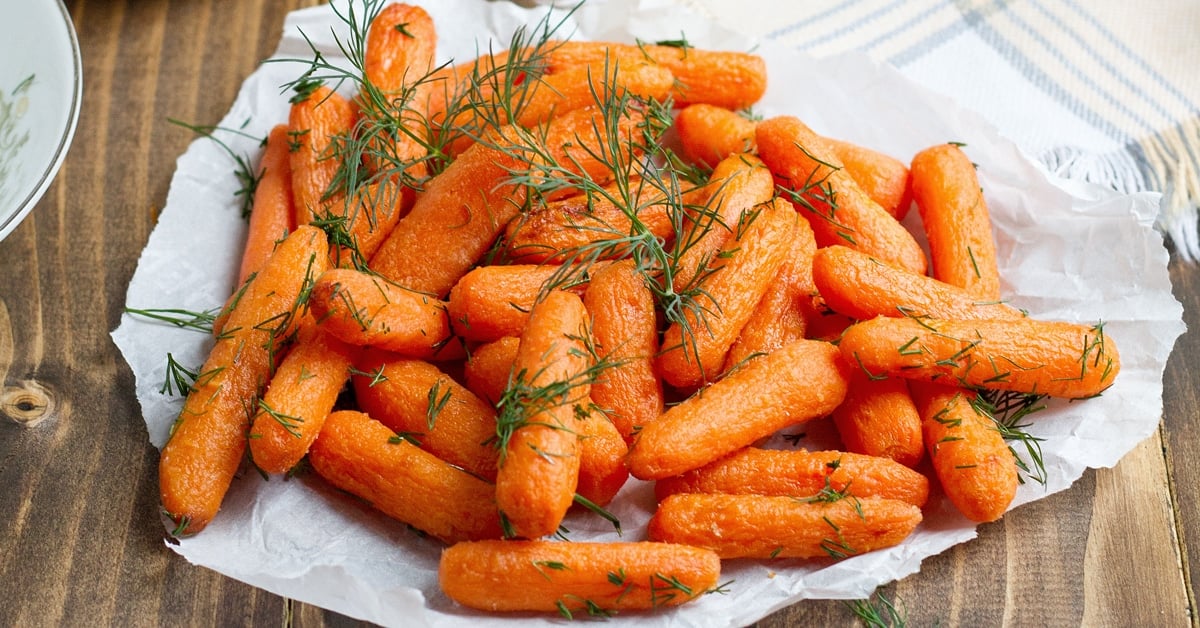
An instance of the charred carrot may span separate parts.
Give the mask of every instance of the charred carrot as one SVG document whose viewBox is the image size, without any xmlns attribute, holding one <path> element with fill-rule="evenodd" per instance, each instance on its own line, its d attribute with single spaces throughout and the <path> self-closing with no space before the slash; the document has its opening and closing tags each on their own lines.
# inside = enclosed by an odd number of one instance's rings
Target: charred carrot
<svg viewBox="0 0 1200 628">
<path fill-rule="evenodd" d="M 914 467 L 920 462 L 924 452 L 920 417 L 914 405 L 905 380 L 892 377 L 872 377 L 860 369 L 855 369 L 851 376 L 846 397 L 842 404 L 833 412 L 832 416 L 846 449 L 852 452 L 887 458 L 907 467 Z"/>
<path fill-rule="evenodd" d="M 840 245 L 833 245 L 818 250 L 812 260 L 812 278 L 824 302 L 835 311 L 860 320 L 865 320 L 879 316 L 928 316 L 933 318 L 970 320 L 1023 318 L 1024 312 L 997 301 L 986 301 L 962 288 L 890 265 L 859 251 Z"/>
<path fill-rule="evenodd" d="M 849 492 L 860 498 L 874 497 L 900 500 L 922 508 L 928 497 L 929 483 L 925 476 L 889 458 L 838 451 L 772 450 L 749 447 L 700 468 L 672 477 L 660 479 L 655 484 L 655 492 L 659 501 L 675 493 L 707 493 L 748 494 L 807 497 L 826 491 Z"/>
<path fill-rule="evenodd" d="M 929 241 L 932 276 L 945 282 L 963 288 L 981 300 L 995 301 L 1000 299 L 1000 281 L 990 214 L 973 164 L 957 144 L 943 144 L 920 151 L 912 160 L 912 194 L 922 218 L 922 222 Z"/>
<path fill-rule="evenodd" d="M 258 182 L 255 187 L 253 205 L 248 224 L 246 241 L 239 272 L 237 284 L 241 285 L 254 273 L 261 269 L 275 248 L 277 243 L 293 230 L 294 224 L 288 133 L 287 125 L 282 124 L 274 127 L 268 135 L 266 146 L 259 168 Z"/>
<path fill-rule="evenodd" d="M 514 368 L 513 382 L 501 404 L 497 424 L 501 455 L 496 484 L 496 502 L 512 536 L 532 539 L 551 534 L 558 528 L 575 495 L 579 471 L 579 428 L 574 406 L 587 398 L 589 387 L 586 375 L 590 360 L 586 352 L 587 314 L 580 297 L 567 292 L 553 291 L 536 304 L 522 333 Z"/>
<path fill-rule="evenodd" d="M 633 435 L 640 427 L 662 414 L 664 406 L 663 386 L 658 374 L 655 357 L 658 353 L 657 317 L 653 295 L 631 259 L 613 264 L 596 272 L 584 296 L 584 302 L 592 319 L 592 332 L 598 358 L 607 366 L 591 386 L 591 399 L 603 409 L 626 442 L 632 442 Z"/>
<path fill-rule="evenodd" d="M 750 362 L 668 410 L 661 417 L 641 427 L 628 459 L 631 474 L 640 479 L 658 479 L 680 474 L 702 466 L 749 445 L 785 427 L 826 415 L 840 404 L 845 395 L 849 368 L 838 353 L 837 347 L 823 341 L 799 340 Z"/>
<path fill-rule="evenodd" d="M 1031 319 L 963 321 L 880 317 L 853 325 L 843 334 L 840 346 L 846 359 L 874 375 L 893 375 L 913 379 L 965 386 L 1032 393 L 1069 398 L 1083 398 L 1098 395 L 1112 384 L 1120 369 L 1120 360 L 1114 341 L 1105 334 L 1103 326 Z"/>
<path fill-rule="evenodd" d="M 1015 495 L 1019 480 L 1014 456 L 993 421 L 979 412 L 972 402 L 975 393 L 952 386 L 913 382 L 913 396 L 921 415 L 925 443 L 934 470 L 948 498 L 965 517 L 977 522 L 993 521 L 1002 517 Z"/>
<path fill-rule="evenodd" d="M 690 310 L 683 313 L 683 322 L 674 322 L 664 331 L 659 367 L 663 379 L 674 386 L 682 388 L 694 387 L 717 378 L 721 373 L 730 347 L 735 340 L 788 254 L 797 219 L 796 213 L 782 199 L 778 199 L 738 226 L 739 234 L 724 245 L 717 257 L 721 265 L 698 282 L 696 302 L 703 311 Z"/>
<path fill-rule="evenodd" d="M 559 613 L 569 617 L 574 613 L 616 612 L 623 610 L 651 609 L 682 604 L 717 588 L 720 572 L 720 560 L 712 551 L 681 545 L 647 542 L 625 542 L 603 543 L 539 541 L 481 541 L 454 545 L 442 553 L 438 573 L 440 588 L 452 599 L 465 606 L 486 611 L 529 611 Z"/>
<path fill-rule="evenodd" d="M 788 196 L 812 225 L 819 246 L 842 244 L 918 274 L 924 274 L 926 269 L 925 254 L 913 236 L 891 215 L 867 195 L 846 170 L 827 141 L 794 117 L 782 116 L 760 122 L 755 132 L 759 155 L 775 176 L 777 183 L 789 192 Z"/>
<path fill-rule="evenodd" d="M 603 410 L 594 404 L 591 399 L 586 399 L 575 409 L 580 441 L 580 467 L 576 492 L 582 497 L 600 507 L 608 505 L 630 477 L 625 462 L 628 451 L 628 446 L 622 435 Z"/>
<path fill-rule="evenodd" d="M 757 355 L 777 349 L 790 342 L 805 338 L 806 322 L 803 300 L 815 289 L 812 276 L 812 263 L 816 248 L 815 239 L 811 228 L 805 220 L 795 221 L 787 255 L 776 276 L 754 308 L 730 349 L 723 367 L 726 371 Z"/>
<path fill-rule="evenodd" d="M 332 335 L 352 345 L 376 347 L 411 357 L 448 359 L 461 356 L 460 347 L 452 337 L 446 304 L 436 298 L 397 286 L 380 277 L 351 269 L 331 269 L 320 277 L 312 289 L 311 308 L 320 326 Z"/>
<path fill-rule="evenodd" d="M 862 498 L 839 494 L 815 496 L 807 500 L 781 496 L 709 494 L 673 494 L 660 503 L 648 526 L 648 538 L 657 541 L 687 544 L 714 550 L 722 559 L 743 558 L 843 558 L 899 544 L 915 529 L 922 519 L 920 508 L 906 502 L 876 498 Z"/>
<path fill-rule="evenodd" d="M 471 351 L 464 367 L 464 376 L 467 388 L 480 398 L 484 399 L 494 406 L 500 401 L 507 387 L 519 344 L 519 336 L 508 336 L 478 346 Z"/>
<path fill-rule="evenodd" d="M 419 360 L 401 358 L 379 352 L 367 352 L 357 364 L 353 382 L 356 400 L 361 410 L 393 431 L 441 459 L 492 482 L 496 475 L 498 452 L 491 442 L 496 432 L 495 409 L 432 364 Z"/>
<path fill-rule="evenodd" d="M 288 127 L 292 188 L 296 225 L 307 225 L 330 214 L 345 215 L 344 191 L 336 184 L 342 161 L 338 139 L 348 137 L 355 123 L 355 113 L 349 102 L 338 93 L 325 86 L 319 86 L 292 104 L 289 112 Z"/>
<path fill-rule="evenodd" d="M 465 274 L 451 290 L 447 301 L 448 311 L 455 333 L 470 341 L 487 342 L 507 336 L 519 335 L 527 321 L 532 307 L 542 293 L 551 288 L 557 278 L 581 274 L 557 265 L 487 265 L 474 268 Z M 582 295 L 587 284 L 580 280 L 564 284 L 563 288 Z"/>
<path fill-rule="evenodd" d="M 361 412 L 347 410 L 330 413 L 309 454 L 309 461 L 318 475 L 335 487 L 360 497 L 385 514 L 446 543 L 499 538 L 502 531 L 494 506 L 492 485 L 443 461 L 399 437 L 386 427 Z"/>
<path fill-rule="evenodd" d="M 277 352 L 297 326 L 306 289 L 327 266 L 327 249 L 324 233 L 314 227 L 299 227 L 283 241 L 258 274 L 252 278 L 232 308 L 222 331 L 198 376 L 173 427 L 171 436 L 162 450 L 158 469 L 163 510 L 177 524 L 176 535 L 200 532 L 216 514 L 244 455 L 252 401 L 269 378 Z"/>
<path fill-rule="evenodd" d="M 258 402 L 249 433 L 251 458 L 255 465 L 264 472 L 276 474 L 287 472 L 300 462 L 317 436 L 326 417 L 333 409 L 339 394 L 349 378 L 352 349 L 309 322 L 301 327 L 298 340 L 279 365 L 271 379 L 265 395 Z"/>
</svg>

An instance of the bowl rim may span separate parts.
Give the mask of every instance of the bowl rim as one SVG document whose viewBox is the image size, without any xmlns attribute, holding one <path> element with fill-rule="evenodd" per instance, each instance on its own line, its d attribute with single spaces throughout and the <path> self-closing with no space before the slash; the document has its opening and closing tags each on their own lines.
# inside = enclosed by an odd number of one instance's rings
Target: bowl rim
<svg viewBox="0 0 1200 628">
<path fill-rule="evenodd" d="M 71 52 L 73 71 L 71 80 L 74 87 L 67 122 L 59 138 L 53 156 L 25 197 L 16 206 L 16 211 L 7 216 L 0 216 L 0 242 L 17 227 L 40 200 L 54 179 L 64 160 L 76 129 L 81 107 L 83 85 L 81 52 L 76 31 L 68 9 L 62 0 L 57 0 L 56 3 L 66 28 Z"/>
</svg>

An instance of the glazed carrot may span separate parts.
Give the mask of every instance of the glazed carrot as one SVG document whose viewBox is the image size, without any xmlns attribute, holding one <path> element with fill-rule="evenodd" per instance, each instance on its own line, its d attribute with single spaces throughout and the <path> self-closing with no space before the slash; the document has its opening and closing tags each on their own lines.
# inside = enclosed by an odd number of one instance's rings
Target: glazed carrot
<svg viewBox="0 0 1200 628">
<path fill-rule="evenodd" d="M 850 378 L 847 394 L 842 404 L 833 412 L 832 416 L 847 451 L 892 459 L 907 467 L 916 467 L 924 453 L 920 417 L 914 405 L 905 380 L 892 377 L 870 377 L 862 369 L 855 369 Z"/>
<path fill-rule="evenodd" d="M 223 330 L 200 371 L 161 454 L 159 468 L 160 493 L 163 509 L 177 525 L 176 535 L 200 532 L 214 517 L 244 456 L 250 414 L 246 411 L 269 377 L 276 352 L 298 324 L 305 286 L 327 267 L 325 235 L 317 228 L 301 226 L 284 240 L 232 306 Z"/>
<path fill-rule="evenodd" d="M 401 219 L 371 260 L 371 268 L 407 288 L 443 296 L 488 250 L 510 220 L 515 217 L 524 200 L 524 189 L 509 182 L 512 172 L 538 171 L 540 166 L 527 155 L 528 149 L 519 148 L 520 142 L 543 136 L 543 132 L 519 133 L 510 126 L 497 132 L 498 140 L 475 144 L 430 182 L 407 216 Z M 540 150 L 550 154 L 557 163 L 588 174 L 600 182 L 609 177 L 598 158 L 587 154 L 588 149 L 601 153 L 593 124 L 603 125 L 596 112 L 590 108 L 573 111 L 555 118 L 546 127 Z M 640 116 L 632 115 L 622 119 L 618 134 L 632 133 Z M 516 143 L 516 147 L 500 148 L 491 144 Z"/>
<path fill-rule="evenodd" d="M 938 280 L 889 265 L 869 255 L 841 245 L 833 245 L 817 250 L 812 262 L 812 278 L 825 303 L 835 311 L 857 319 L 864 320 L 880 316 L 929 316 L 934 318 L 971 320 L 1024 318 L 1024 312 L 997 301 L 986 301 L 962 288 Z"/>
<path fill-rule="evenodd" d="M 847 361 L 859 365 L 873 375 L 893 375 L 911 379 L 1069 398 L 1083 398 L 1098 395 L 1112 384 L 1120 369 L 1120 361 L 1116 346 L 1099 325 L 1029 319 L 961 321 L 880 317 L 853 325 L 843 334 L 840 346 Z"/>
<path fill-rule="evenodd" d="M 832 411 L 845 397 L 849 367 L 839 355 L 837 347 L 823 341 L 799 340 L 750 362 L 668 410 L 656 420 L 643 425 L 631 449 L 628 461 L 631 474 L 640 479 L 661 479 L 695 469 L 752 444 L 784 427 L 823 416 Z"/>
<path fill-rule="evenodd" d="M 253 204 L 248 224 L 246 241 L 236 285 L 241 285 L 254 273 L 261 269 L 279 241 L 292 231 L 294 225 L 287 125 L 281 124 L 274 127 L 269 134 L 259 168 L 259 178 L 255 188 Z"/>
<path fill-rule="evenodd" d="M 702 207 L 690 208 L 689 219 L 676 243 L 678 257 L 673 285 L 677 291 L 684 291 L 705 274 L 706 270 L 721 265 L 721 260 L 717 257 L 723 246 L 734 237 L 743 224 L 743 215 L 751 213 L 772 199 L 774 191 L 771 175 L 757 158 L 747 154 L 735 154 L 721 161 L 713 171 L 707 184 L 693 196 Z"/>
<path fill-rule="evenodd" d="M 372 20 L 367 35 L 363 66 L 366 79 L 383 93 L 394 97 L 429 73 L 436 53 L 437 35 L 434 21 L 422 7 L 401 3 L 392 3 L 380 10 Z M 414 99 L 414 103 L 420 103 L 420 99 Z"/>
<path fill-rule="evenodd" d="M 657 317 L 653 295 L 631 259 L 613 264 L 596 272 L 584 296 L 584 302 L 592 319 L 592 333 L 598 358 L 607 365 L 591 387 L 591 399 L 604 410 L 626 442 L 632 442 L 633 435 L 641 426 L 662 414 L 664 406 L 663 387 L 658 374 L 655 357 L 658 353 Z"/>
<path fill-rule="evenodd" d="M 851 493 L 860 498 L 874 497 L 900 500 L 922 508 L 928 497 L 929 483 L 924 475 L 888 458 L 838 451 L 773 450 L 748 447 L 698 469 L 676 476 L 658 480 L 655 484 L 656 497 L 660 501 L 675 493 L 711 493 L 744 494 L 808 497 L 826 490 Z"/>
<path fill-rule="evenodd" d="M 345 215 L 344 230 L 344 241 L 334 238 L 331 248 L 331 266 L 347 268 L 363 268 L 399 220 L 408 210 L 412 202 L 413 191 L 399 183 L 397 178 L 386 178 L 381 182 L 370 183 L 358 190 Z"/>
<path fill-rule="evenodd" d="M 348 137 L 355 123 L 355 111 L 347 100 L 326 86 L 319 86 L 291 105 L 288 122 L 291 176 L 296 225 L 306 225 L 327 214 L 344 215 L 344 193 L 334 190 L 338 171 L 341 166 L 337 137 Z"/>
<path fill-rule="evenodd" d="M 728 371 L 751 357 L 777 349 L 788 343 L 805 337 L 806 317 L 802 302 L 815 289 L 812 277 L 812 262 L 816 247 L 814 235 L 807 221 L 795 221 L 789 244 L 789 251 L 774 280 L 770 284 L 741 329 L 726 358 L 724 369 Z"/>
<path fill-rule="evenodd" d="M 910 232 L 877 203 L 868 197 L 845 169 L 827 141 L 814 133 L 798 119 L 787 115 L 759 122 L 756 132 L 759 155 L 775 176 L 777 183 L 795 194 L 794 202 L 812 225 L 819 246 L 843 244 L 918 274 L 924 274 L 926 267 L 925 254 Z"/>
<path fill-rule="evenodd" d="M 991 419 L 979 413 L 971 402 L 975 393 L 952 386 L 913 382 L 913 396 L 921 415 L 925 443 L 935 472 L 948 498 L 964 516 L 978 523 L 998 520 L 1007 509 L 1015 495 L 1019 481 L 1015 460 L 1009 447 Z"/>
<path fill-rule="evenodd" d="M 866 194 L 897 220 L 904 220 L 912 204 L 911 175 L 907 164 L 887 154 L 841 139 L 825 137 L 837 158 L 851 177 Z"/>
<path fill-rule="evenodd" d="M 805 337 L 811 339 L 837 343 L 845 329 L 854 324 L 857 320 L 834 311 L 826 305 L 821 295 L 815 292 L 800 299 L 799 306 L 805 318 Z"/>
<path fill-rule="evenodd" d="M 254 415 L 250 429 L 249 447 L 254 464 L 265 473 L 279 474 L 287 472 L 300 462 L 317 436 L 326 417 L 333 409 L 338 396 L 349 377 L 352 348 L 331 337 L 311 322 L 301 326 L 297 341 L 276 369 Z"/>
<path fill-rule="evenodd" d="M 711 551 L 681 545 L 647 542 L 614 542 L 610 543 L 531 541 L 480 541 L 453 545 L 442 553 L 438 573 L 440 587 L 450 598 L 462 605 L 481 610 L 506 612 L 521 611 L 553 612 L 570 616 L 574 613 L 615 612 L 624 610 L 651 609 L 682 604 L 717 588 L 720 572 L 720 559 Z"/>
<path fill-rule="evenodd" d="M 474 268 L 465 274 L 451 289 L 447 303 L 450 319 L 456 334 L 470 341 L 487 342 L 507 336 L 518 336 L 529 318 L 530 310 L 540 295 L 559 278 L 575 276 L 582 272 L 554 265 L 487 265 Z M 579 281 L 572 280 L 562 287 L 581 295 L 588 284 L 578 282 L 587 277 L 585 273 Z"/>
<path fill-rule="evenodd" d="M 785 201 L 778 199 L 773 203 L 765 206 L 749 224 L 740 226 L 738 236 L 726 243 L 717 256 L 722 265 L 698 282 L 696 302 L 704 311 L 700 316 L 693 309 L 683 313 L 685 323 L 674 322 L 664 331 L 659 367 L 662 378 L 673 386 L 684 388 L 697 386 L 720 375 L 730 348 L 787 256 L 798 217 Z"/>
<path fill-rule="evenodd" d="M 492 485 L 443 461 L 399 437 L 386 427 L 361 412 L 345 410 L 331 413 L 311 449 L 309 460 L 315 472 L 333 486 L 364 499 L 381 512 L 446 543 L 501 537 L 501 526 L 494 507 Z"/>
<path fill-rule="evenodd" d="M 697 103 L 681 108 L 673 123 L 679 136 L 682 156 L 690 162 L 712 167 L 732 154 L 743 153 L 755 153 L 757 149 L 755 136 L 756 122 L 730 109 L 702 103 Z"/>
<path fill-rule="evenodd" d="M 467 388 L 476 395 L 494 406 L 500 401 L 507 386 L 516 356 L 519 340 L 518 336 L 508 336 L 478 346 L 471 351 L 464 368 L 464 376 Z"/>
<path fill-rule="evenodd" d="M 351 269 L 332 269 L 321 275 L 312 288 L 311 308 L 320 326 L 332 335 L 347 343 L 358 346 L 370 346 L 395 352 L 410 357 L 451 359 L 461 355 L 457 350 L 461 348 L 452 337 L 446 304 L 436 298 L 397 286 L 380 277 Z"/>
<path fill-rule="evenodd" d="M 352 379 L 356 400 L 360 409 L 385 426 L 441 459 L 464 469 L 486 480 L 495 481 L 498 452 L 491 441 L 496 435 L 495 409 L 432 364 L 419 360 L 401 358 L 381 352 L 367 352 L 356 365 L 356 373 Z"/>
<path fill-rule="evenodd" d="M 660 503 L 648 526 L 648 539 L 655 541 L 678 543 L 711 549 L 723 559 L 742 558 L 842 558 L 900 544 L 922 520 L 920 508 L 906 502 L 877 498 L 831 497 L 837 501 L 804 501 L 791 497 L 692 493 L 672 495 Z"/>
<path fill-rule="evenodd" d="M 631 177 L 629 182 L 630 198 L 627 206 L 617 185 L 610 185 L 603 194 L 581 194 L 550 203 L 522 215 L 520 219 L 511 221 L 506 231 L 506 250 L 514 261 L 526 263 L 539 262 L 563 263 L 596 252 L 595 259 L 611 259 L 628 255 L 628 247 L 619 245 L 619 241 L 644 231 L 667 242 L 674 234 L 674 223 L 663 191 L 637 178 Z M 630 215 L 635 215 L 640 223 L 636 229 Z M 597 250 L 606 242 L 612 244 L 603 251 Z"/>
<path fill-rule="evenodd" d="M 599 506 L 608 505 L 630 477 L 625 462 L 628 446 L 622 435 L 603 410 L 596 406 L 591 399 L 586 399 L 577 407 L 576 414 L 580 443 L 580 467 L 576 492 L 582 497 Z"/>
<path fill-rule="evenodd" d="M 912 160 L 912 195 L 917 204 L 929 243 L 932 274 L 935 278 L 963 288 L 981 300 L 995 301 L 1000 299 L 1000 282 L 990 215 L 972 162 L 956 144 L 942 144 L 920 151 Z"/>
<path fill-rule="evenodd" d="M 586 350 L 587 314 L 580 297 L 567 292 L 552 291 L 533 307 L 528 323 L 522 333 L 514 368 L 514 382 L 501 405 L 497 428 L 502 451 L 496 485 L 496 501 L 502 515 L 507 521 L 513 536 L 533 539 L 553 533 L 559 526 L 575 495 L 579 471 L 579 428 L 573 407 L 587 398 L 589 388 L 585 373 L 589 362 Z"/>
</svg>

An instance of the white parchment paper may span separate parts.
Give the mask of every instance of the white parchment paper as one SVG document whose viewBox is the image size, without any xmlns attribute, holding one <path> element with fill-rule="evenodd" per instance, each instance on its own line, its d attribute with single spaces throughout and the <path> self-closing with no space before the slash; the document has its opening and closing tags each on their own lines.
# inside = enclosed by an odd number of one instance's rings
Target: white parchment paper
<svg viewBox="0 0 1200 628">
<path fill-rule="evenodd" d="M 898 73 L 855 54 L 817 60 L 780 47 L 748 41 L 688 13 L 669 0 L 612 0 L 589 3 L 569 17 L 562 33 L 581 39 L 620 41 L 678 39 L 683 33 L 694 46 L 758 52 L 769 61 L 770 87 L 757 113 L 798 115 L 818 132 L 864 144 L 906 160 L 923 147 L 951 140 L 962 142 L 977 168 L 994 218 L 1004 295 L 1036 317 L 1091 322 L 1103 320 L 1124 361 L 1115 385 L 1099 398 L 1080 403 L 1052 403 L 1030 431 L 1043 438 L 1048 483 L 1022 485 L 1013 508 L 1069 487 L 1086 469 L 1111 466 L 1155 429 L 1162 414 L 1162 371 L 1176 339 L 1184 330 L 1181 305 L 1172 297 L 1162 239 L 1151 227 L 1159 206 L 1156 194 L 1120 195 L 1104 189 L 1053 179 L 976 115 L 903 79 Z M 503 626 L 561 622 L 558 617 L 488 616 L 458 607 L 439 592 L 435 572 L 442 547 L 327 486 L 312 474 L 266 481 L 249 472 L 236 479 L 217 519 L 202 533 L 170 547 L 190 561 L 279 594 L 380 624 L 411 626 Z M 218 308 L 231 291 L 246 227 L 239 214 L 232 160 L 212 141 L 198 139 L 179 160 L 165 206 L 128 289 L 129 308 Z M 865 598 L 877 586 L 918 571 L 921 560 L 974 537 L 976 528 L 935 495 L 918 530 L 900 546 L 834 563 L 805 561 L 726 561 L 722 580 L 733 580 L 729 590 L 665 612 L 621 614 L 609 623 L 653 626 L 742 626 L 803 598 Z M 161 394 L 168 351 L 183 365 L 200 365 L 212 343 L 205 335 L 126 316 L 112 336 L 136 375 L 136 391 L 153 445 L 161 447 L 182 400 Z M 515 28 L 544 18 L 547 8 L 525 10 L 504 2 L 417 0 L 432 14 L 439 31 L 439 60 L 467 60 L 490 45 L 505 48 Z M 280 87 L 305 69 L 293 63 L 266 63 L 249 77 L 221 126 L 261 137 L 286 118 L 288 105 Z M 340 58 L 331 33 L 346 28 L 328 5 L 290 14 L 275 58 L 310 58 L 301 30 L 332 60 Z M 649 485 L 631 481 L 613 505 L 629 540 L 640 540 L 654 503 Z M 566 523 L 574 540 L 618 538 L 607 522 L 575 514 Z M 238 154 L 258 155 L 257 141 L 232 133 L 221 136 Z M 350 6 L 341 0 L 335 4 L 344 14 Z"/>
</svg>

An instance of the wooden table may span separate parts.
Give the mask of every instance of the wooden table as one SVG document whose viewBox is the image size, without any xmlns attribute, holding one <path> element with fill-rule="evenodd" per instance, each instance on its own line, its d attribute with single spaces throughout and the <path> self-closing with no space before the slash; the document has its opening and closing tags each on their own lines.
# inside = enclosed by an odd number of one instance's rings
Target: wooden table
<svg viewBox="0 0 1200 628">
<path fill-rule="evenodd" d="M 0 520 L 0 623 L 11 625 L 346 625 L 353 620 L 261 591 L 190 564 L 166 548 L 158 514 L 156 451 L 149 443 L 134 395 L 133 376 L 108 336 L 121 317 L 127 285 L 165 197 L 176 159 L 193 137 L 167 121 L 170 117 L 209 125 L 222 118 L 243 79 L 274 49 L 285 13 L 314 0 L 222 2 L 215 0 L 72 0 L 67 3 L 78 30 L 84 61 L 84 103 L 74 143 L 56 182 L 23 225 L 0 244 Z M 1195 505 L 1200 502 L 1200 339 L 1194 333 L 1181 338 L 1166 369 L 1162 428 L 1112 469 L 1088 472 L 1069 490 L 1017 509 L 1000 522 L 980 527 L 980 538 L 926 561 L 920 572 L 882 591 L 905 608 L 910 625 L 1115 625 L 1168 626 L 1195 625 L 1197 586 L 1190 576 L 1199 565 L 1200 522 Z M 841 601 L 805 601 L 761 621 L 760 626 L 857 624 Z M 1200 265 L 1171 260 L 1171 275 L 1190 327 L 1200 327 Z"/>
</svg>

